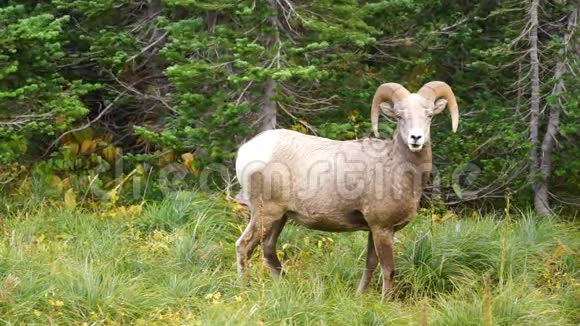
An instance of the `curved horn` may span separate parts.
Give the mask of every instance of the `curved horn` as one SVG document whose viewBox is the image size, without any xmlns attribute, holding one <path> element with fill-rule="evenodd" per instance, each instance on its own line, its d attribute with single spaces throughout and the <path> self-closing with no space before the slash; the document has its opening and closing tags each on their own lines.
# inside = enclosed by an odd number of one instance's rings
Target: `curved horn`
<svg viewBox="0 0 580 326">
<path fill-rule="evenodd" d="M 379 137 L 378 128 L 378 124 L 379 116 L 381 111 L 380 104 L 389 100 L 396 102 L 400 101 L 406 97 L 410 94 L 408 90 L 400 84 L 396 83 L 386 83 L 379 86 L 376 91 L 373 98 L 371 112 L 371 117 L 372 127 L 375 137 Z"/>
<path fill-rule="evenodd" d="M 440 81 L 431 81 L 423 86 L 418 92 L 418 94 L 429 100 L 435 102 L 438 98 L 443 98 L 448 101 L 448 107 L 451 115 L 452 123 L 452 128 L 453 132 L 456 132 L 458 126 L 459 118 L 458 106 L 453 92 L 449 85 L 444 82 Z"/>
</svg>

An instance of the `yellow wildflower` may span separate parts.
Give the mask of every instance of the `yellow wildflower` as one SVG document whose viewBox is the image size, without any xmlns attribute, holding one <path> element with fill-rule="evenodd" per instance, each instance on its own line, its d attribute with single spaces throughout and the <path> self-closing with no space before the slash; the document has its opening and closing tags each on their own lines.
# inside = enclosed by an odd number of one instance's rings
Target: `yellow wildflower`
<svg viewBox="0 0 580 326">
<path fill-rule="evenodd" d="M 208 293 L 204 298 L 215 304 L 219 303 L 221 298 L 221 293 L 219 292 L 215 292 L 217 293 Z"/>
</svg>

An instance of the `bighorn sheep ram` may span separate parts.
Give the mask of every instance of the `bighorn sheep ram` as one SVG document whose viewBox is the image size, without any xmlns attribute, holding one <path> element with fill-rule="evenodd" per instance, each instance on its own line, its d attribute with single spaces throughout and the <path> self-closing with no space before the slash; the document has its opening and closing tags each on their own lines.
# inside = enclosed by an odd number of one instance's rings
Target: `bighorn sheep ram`
<svg viewBox="0 0 580 326">
<path fill-rule="evenodd" d="M 271 130 L 261 133 L 239 148 L 236 163 L 236 173 L 241 185 L 240 199 L 250 208 L 251 217 L 246 229 L 236 243 L 238 271 L 242 274 L 246 263 L 259 242 L 263 240 L 264 260 L 275 277 L 281 273 L 282 267 L 276 253 L 276 242 L 286 222 L 290 219 L 309 228 L 334 232 L 369 231 L 366 263 L 357 293 L 362 293 L 368 286 L 378 263 L 380 263 L 383 276 L 382 297 L 390 296 L 395 268 L 393 254 L 393 237 L 395 232 L 401 229 L 415 217 L 425 178 L 431 173 L 432 155 L 430 140 L 430 128 L 432 116 L 439 113 L 448 105 L 451 115 L 453 132 L 457 130 L 459 115 L 456 100 L 451 88 L 445 82 L 435 81 L 426 84 L 414 95 L 398 83 L 385 83 L 377 89 L 372 102 L 371 120 L 374 133 L 378 138 L 378 123 L 380 111 L 398 121 L 392 140 L 368 139 L 348 141 L 336 141 L 283 129 Z"/>
</svg>

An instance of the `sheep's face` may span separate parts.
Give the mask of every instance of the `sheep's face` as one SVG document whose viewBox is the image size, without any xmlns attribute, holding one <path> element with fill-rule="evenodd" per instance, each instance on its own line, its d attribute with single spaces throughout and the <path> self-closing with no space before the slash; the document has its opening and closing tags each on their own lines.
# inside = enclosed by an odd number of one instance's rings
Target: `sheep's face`
<svg viewBox="0 0 580 326">
<path fill-rule="evenodd" d="M 441 112 L 447 104 L 446 99 L 439 99 L 434 103 L 417 94 L 411 94 L 401 101 L 392 105 L 388 103 L 381 103 L 381 110 L 387 115 L 397 120 L 400 134 L 402 139 L 407 145 L 410 151 L 415 152 L 421 151 L 426 143 L 430 143 L 430 127 L 433 116 Z"/>
</svg>

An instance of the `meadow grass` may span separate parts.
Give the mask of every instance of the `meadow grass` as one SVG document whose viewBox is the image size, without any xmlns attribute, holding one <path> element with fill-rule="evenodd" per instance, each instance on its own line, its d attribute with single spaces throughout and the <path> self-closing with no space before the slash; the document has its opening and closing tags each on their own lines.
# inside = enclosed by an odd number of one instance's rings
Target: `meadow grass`
<svg viewBox="0 0 580 326">
<path fill-rule="evenodd" d="M 245 282 L 236 273 L 234 243 L 246 224 L 246 219 L 222 199 L 197 192 L 181 192 L 168 196 L 165 200 L 140 206 L 67 209 L 33 198 L 28 201 L 4 202 L 0 207 L 0 324 L 31 324 L 244 325 L 305 325 L 482 325 L 574 325 L 580 323 L 580 292 L 577 254 L 580 244 L 578 223 L 553 219 L 539 219 L 525 211 L 512 212 L 511 220 L 506 224 L 502 214 L 458 216 L 436 223 L 431 221 L 429 211 L 421 212 L 415 221 L 397 234 L 395 245 L 397 272 L 395 279 L 395 301 L 382 303 L 379 293 L 380 285 L 377 269 L 372 290 L 360 297 L 354 296 L 365 258 L 366 236 L 365 232 L 337 234 L 312 231 L 290 223 L 279 239 L 279 253 L 287 273 L 286 277 L 277 281 L 271 279 L 256 253 L 250 263 L 250 269 Z"/>
</svg>

